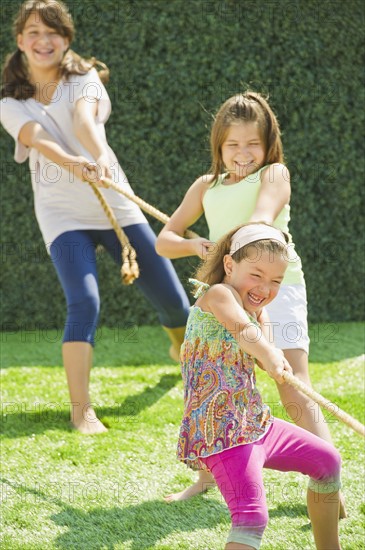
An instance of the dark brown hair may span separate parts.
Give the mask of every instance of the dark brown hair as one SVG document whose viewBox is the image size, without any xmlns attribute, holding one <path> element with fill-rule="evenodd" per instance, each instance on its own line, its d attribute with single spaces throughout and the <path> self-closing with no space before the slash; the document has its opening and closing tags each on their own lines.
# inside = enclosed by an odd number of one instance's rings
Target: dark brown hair
<svg viewBox="0 0 365 550">
<path fill-rule="evenodd" d="M 70 14 L 67 7 L 62 1 L 52 0 L 28 0 L 22 4 L 14 21 L 13 28 L 15 38 L 22 33 L 27 20 L 32 13 L 37 13 L 44 24 L 51 28 L 56 30 L 60 35 L 68 39 L 70 44 L 74 37 L 74 25 Z M 16 51 L 8 55 L 3 66 L 2 79 L 1 97 L 11 97 L 17 99 L 27 99 L 34 96 L 35 92 L 35 87 L 29 80 L 26 57 L 18 47 Z M 60 66 L 60 76 L 66 78 L 73 74 L 77 74 L 81 75 L 85 74 L 93 67 L 99 65 L 103 69 L 99 72 L 99 76 L 103 82 L 107 82 L 109 75 L 109 70 L 104 64 L 94 58 L 87 60 L 81 57 L 73 51 L 69 49 L 65 54 Z"/>
</svg>

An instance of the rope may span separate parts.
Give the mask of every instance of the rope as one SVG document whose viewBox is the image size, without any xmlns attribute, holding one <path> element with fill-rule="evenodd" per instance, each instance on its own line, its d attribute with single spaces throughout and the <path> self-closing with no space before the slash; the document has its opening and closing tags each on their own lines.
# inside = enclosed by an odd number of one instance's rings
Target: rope
<svg viewBox="0 0 365 550">
<path fill-rule="evenodd" d="M 125 234 L 119 225 L 113 212 L 98 187 L 94 182 L 87 181 L 95 193 L 115 231 L 122 246 L 122 264 L 121 273 L 123 284 L 132 284 L 135 279 L 139 277 L 139 270 L 136 258 L 136 253 Z M 283 377 L 286 382 L 310 398 L 315 402 L 327 410 L 365 438 L 365 426 L 357 420 L 330 401 L 326 399 L 320 394 L 296 377 L 284 370 Z M 138 205 L 143 210 L 160 221 L 165 224 L 169 221 L 169 217 L 134 194 L 121 188 L 108 178 L 100 178 L 106 186 L 113 189 Z M 195 238 L 199 235 L 188 230 L 184 233 L 187 238 Z"/>
<path fill-rule="evenodd" d="M 286 382 L 306 395 L 318 404 L 329 411 L 329 412 L 342 421 L 355 431 L 365 438 L 365 426 L 357 420 L 330 401 L 326 399 L 321 395 L 289 372 L 284 371 L 282 376 Z"/>
<path fill-rule="evenodd" d="M 93 190 L 101 204 L 105 213 L 114 229 L 122 246 L 122 262 L 121 273 L 123 284 L 132 284 L 135 279 L 139 277 L 139 270 L 135 251 L 131 245 L 128 238 L 119 225 L 112 210 L 97 186 L 94 182 L 86 180 Z M 356 432 L 365 437 L 365 426 L 356 419 L 325 398 L 295 376 L 288 372 L 284 371 L 282 376 L 286 382 L 310 398 L 342 421 Z M 143 210 L 160 221 L 165 224 L 169 221 L 169 217 L 137 196 L 123 189 L 107 178 L 100 178 L 106 186 L 113 189 L 138 205 Z M 189 238 L 195 238 L 199 236 L 191 231 L 187 230 L 184 235 Z"/>
<path fill-rule="evenodd" d="M 171 218 L 156 208 L 149 204 L 139 197 L 133 193 L 120 187 L 111 180 L 107 178 L 103 177 L 99 179 L 109 188 L 113 189 L 127 198 L 138 205 L 141 209 L 164 224 L 166 224 Z M 186 230 L 184 234 L 185 238 L 195 238 L 200 237 L 196 233 L 190 230 Z"/>
<path fill-rule="evenodd" d="M 95 182 L 85 180 L 91 187 L 101 204 L 104 211 L 117 235 L 122 247 L 122 257 L 121 276 L 123 284 L 128 285 L 132 284 L 135 279 L 139 277 L 139 269 L 136 257 L 136 253 L 134 249 L 131 245 L 128 238 L 120 226 L 112 210 L 104 197 Z"/>
</svg>

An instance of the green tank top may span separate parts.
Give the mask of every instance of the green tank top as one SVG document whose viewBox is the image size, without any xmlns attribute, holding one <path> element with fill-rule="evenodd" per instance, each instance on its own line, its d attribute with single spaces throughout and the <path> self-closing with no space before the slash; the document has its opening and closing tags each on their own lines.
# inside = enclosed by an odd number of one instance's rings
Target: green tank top
<svg viewBox="0 0 365 550">
<path fill-rule="evenodd" d="M 264 166 L 259 170 L 243 179 L 237 183 L 228 185 L 223 185 L 225 174 L 221 175 L 216 183 L 211 186 L 206 192 L 203 198 L 203 206 L 205 215 L 209 230 L 209 239 L 215 243 L 225 234 L 238 225 L 248 222 L 254 212 L 261 184 L 261 172 L 268 166 Z M 283 284 L 305 284 L 300 257 L 295 253 L 295 246 L 292 240 L 288 227 L 290 219 L 290 207 L 287 203 L 274 221 L 273 225 L 289 235 L 290 245 L 289 249 L 290 257 Z"/>
</svg>

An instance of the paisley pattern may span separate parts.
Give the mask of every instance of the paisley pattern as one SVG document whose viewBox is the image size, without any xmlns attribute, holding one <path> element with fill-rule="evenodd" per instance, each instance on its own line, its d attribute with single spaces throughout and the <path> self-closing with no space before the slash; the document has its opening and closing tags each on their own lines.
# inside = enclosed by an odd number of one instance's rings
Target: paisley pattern
<svg viewBox="0 0 365 550">
<path fill-rule="evenodd" d="M 206 468 L 198 457 L 206 457 L 235 446 L 254 442 L 264 435 L 272 421 L 269 407 L 263 403 L 256 387 L 255 369 L 254 359 L 242 351 L 235 339 L 211 313 L 202 311 L 199 307 L 193 306 L 190 312 L 184 341 L 181 351 L 181 365 L 184 384 L 184 412 L 179 436 L 177 454 L 178 458 L 194 470 Z"/>
</svg>

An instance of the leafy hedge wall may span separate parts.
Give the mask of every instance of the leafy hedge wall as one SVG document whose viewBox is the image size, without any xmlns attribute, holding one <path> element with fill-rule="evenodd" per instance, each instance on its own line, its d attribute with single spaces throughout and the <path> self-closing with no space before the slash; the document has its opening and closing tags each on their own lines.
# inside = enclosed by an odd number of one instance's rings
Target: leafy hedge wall
<svg viewBox="0 0 365 550">
<path fill-rule="evenodd" d="M 113 113 L 107 125 L 108 138 L 138 195 L 167 213 L 172 212 L 193 180 L 209 167 L 209 131 L 212 114 L 227 97 L 249 85 L 256 90 L 268 92 L 282 127 L 285 153 L 292 177 L 292 215 L 291 230 L 303 261 L 308 289 L 310 321 L 360 320 L 363 315 L 363 220 L 361 216 L 364 188 L 364 152 L 361 138 L 364 125 L 364 93 L 361 62 L 364 10 L 361 0 L 321 2 L 312 0 L 286 1 L 122 0 L 118 1 L 68 0 L 78 30 L 73 48 L 84 56 L 94 55 L 108 64 L 112 72 L 108 88 L 113 104 Z M 64 299 L 51 263 L 46 255 L 34 215 L 30 182 L 27 165 L 18 166 L 12 161 L 13 147 L 12 139 L 2 131 L 1 161 L 2 175 L 2 319 L 4 328 L 43 326 L 61 328 L 64 317 Z M 104 253 L 99 259 L 100 288 L 102 299 L 101 323 L 119 327 L 131 322 L 150 324 L 157 322 L 155 313 L 135 288 L 121 286 L 118 269 Z M 9 26 L 19 2 L 2 2 L 1 13 L 3 28 L 9 30 L 2 43 L 3 54 L 14 48 Z M 176 268 L 184 283 L 196 264 L 195 258 L 175 261 Z M 202 219 L 194 229 L 206 235 L 206 227 Z M 159 222 L 151 221 L 156 231 L 160 228 Z"/>
</svg>

